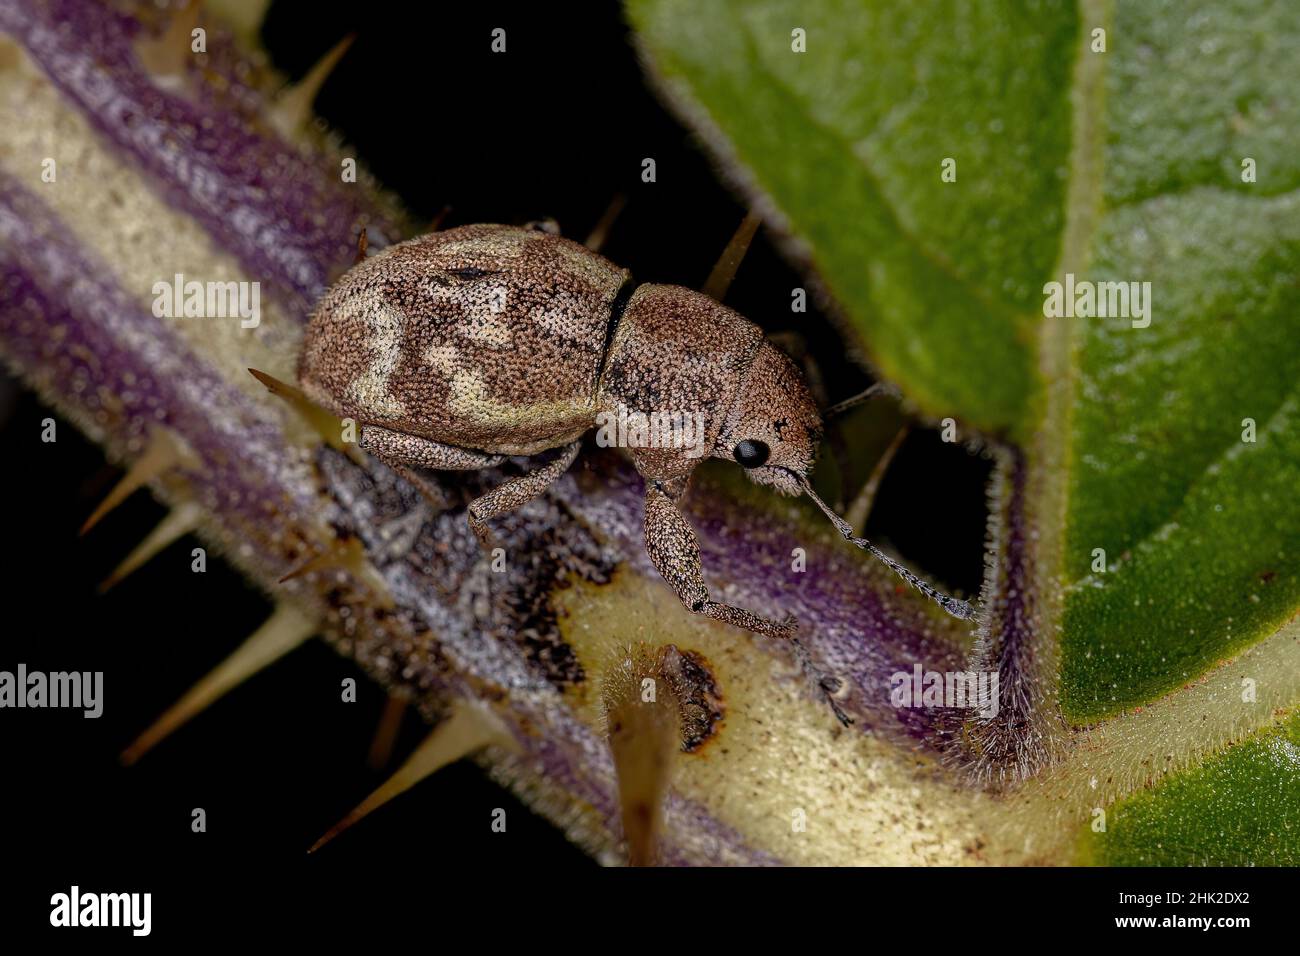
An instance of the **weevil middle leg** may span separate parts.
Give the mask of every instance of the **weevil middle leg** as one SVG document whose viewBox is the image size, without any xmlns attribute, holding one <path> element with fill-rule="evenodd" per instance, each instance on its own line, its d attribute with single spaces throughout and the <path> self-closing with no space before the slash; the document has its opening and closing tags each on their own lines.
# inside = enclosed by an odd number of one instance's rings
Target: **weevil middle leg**
<svg viewBox="0 0 1300 956">
<path fill-rule="evenodd" d="M 435 489 L 413 472 L 412 467 L 444 471 L 466 471 L 486 469 L 503 463 L 507 456 L 468 449 L 394 431 L 378 426 L 364 425 L 361 432 L 360 447 L 396 468 L 416 485 L 435 507 L 446 508 L 447 503 Z M 582 448 L 580 438 L 563 447 L 558 457 L 531 473 L 510 479 L 471 502 L 467 510 L 467 522 L 485 548 L 491 545 L 491 536 L 486 522 L 516 509 L 539 496 L 573 464 Z"/>
<path fill-rule="evenodd" d="M 509 479 L 501 485 L 471 502 L 467 511 L 467 518 L 471 528 L 485 547 L 491 546 L 491 536 L 486 521 L 513 511 L 539 496 L 565 472 L 575 461 L 581 449 L 582 443 L 580 438 L 563 447 L 558 457 L 533 472 Z"/>
<path fill-rule="evenodd" d="M 378 426 L 368 424 L 362 425 L 359 446 L 395 469 L 415 487 L 437 513 L 449 509 L 454 503 L 443 490 L 417 473 L 416 468 L 450 471 L 472 471 L 495 466 L 506 460 L 504 455 L 492 455 L 398 432 Z"/>
</svg>

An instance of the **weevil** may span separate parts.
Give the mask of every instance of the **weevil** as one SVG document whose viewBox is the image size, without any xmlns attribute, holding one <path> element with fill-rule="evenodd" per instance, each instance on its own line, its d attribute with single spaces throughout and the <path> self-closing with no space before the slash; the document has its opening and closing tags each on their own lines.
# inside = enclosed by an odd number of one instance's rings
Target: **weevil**
<svg viewBox="0 0 1300 956">
<path fill-rule="evenodd" d="M 466 518 L 480 541 L 490 544 L 488 522 L 538 497 L 572 465 L 598 417 L 622 410 L 683 412 L 702 423 L 702 443 L 639 443 L 627 450 L 645 482 L 644 545 L 654 567 L 688 609 L 761 634 L 792 638 L 798 626 L 793 617 L 778 621 L 711 599 L 702 570 L 697 535 L 679 507 L 695 468 L 705 456 L 737 461 L 751 480 L 784 495 L 808 494 L 845 538 L 874 555 L 955 617 L 971 618 L 971 606 L 937 591 L 854 531 L 814 493 L 810 479 L 822 430 L 821 415 L 798 369 L 752 322 L 706 295 L 677 285 L 634 284 L 629 271 L 548 229 L 472 224 L 418 237 L 361 260 L 328 290 L 311 316 L 299 362 L 298 379 L 309 399 L 359 425 L 359 447 L 398 469 L 478 470 L 558 448 L 558 455 L 528 474 L 514 477 L 469 504 Z"/>
</svg>

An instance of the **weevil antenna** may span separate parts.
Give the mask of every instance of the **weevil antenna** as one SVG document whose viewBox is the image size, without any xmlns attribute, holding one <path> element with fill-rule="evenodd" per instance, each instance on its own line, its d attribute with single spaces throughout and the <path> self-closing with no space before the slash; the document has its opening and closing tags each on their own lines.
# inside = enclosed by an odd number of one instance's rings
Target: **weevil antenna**
<svg viewBox="0 0 1300 956">
<path fill-rule="evenodd" d="M 899 393 L 896 387 L 889 383 L 877 382 L 858 394 L 828 407 L 822 413 L 822 419 L 826 421 L 864 403 L 874 397 L 885 394 L 897 397 Z"/>
<path fill-rule="evenodd" d="M 627 196 L 620 193 L 615 195 L 584 242 L 585 246 L 593 252 L 599 252 L 607 239 L 611 229 L 627 203 Z"/>
<path fill-rule="evenodd" d="M 910 584 L 914 588 L 928 597 L 951 615 L 963 620 L 975 619 L 976 611 L 969 603 L 953 598 L 937 590 L 864 538 L 856 536 L 851 526 L 824 503 L 815 492 L 807 478 L 791 471 L 790 474 L 800 481 L 805 492 L 831 521 L 844 538 L 860 548 L 870 553 Z"/>
</svg>

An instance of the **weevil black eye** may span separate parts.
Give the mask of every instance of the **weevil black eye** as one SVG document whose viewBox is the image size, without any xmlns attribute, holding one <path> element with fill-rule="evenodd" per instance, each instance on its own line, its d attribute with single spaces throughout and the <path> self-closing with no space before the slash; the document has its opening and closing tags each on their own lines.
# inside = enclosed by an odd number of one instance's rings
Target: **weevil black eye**
<svg viewBox="0 0 1300 956">
<path fill-rule="evenodd" d="M 737 462 L 746 468 L 756 468 L 762 466 L 768 459 L 770 452 L 769 446 L 765 442 L 754 440 L 743 440 L 734 447 L 733 454 Z"/>
</svg>

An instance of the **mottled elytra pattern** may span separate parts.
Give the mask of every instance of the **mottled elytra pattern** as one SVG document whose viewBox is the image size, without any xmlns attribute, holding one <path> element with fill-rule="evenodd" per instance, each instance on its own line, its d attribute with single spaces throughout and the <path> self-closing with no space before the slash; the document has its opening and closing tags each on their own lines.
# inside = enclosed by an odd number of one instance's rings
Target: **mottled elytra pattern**
<svg viewBox="0 0 1300 956">
<path fill-rule="evenodd" d="M 436 233 L 396 245 L 356 266 L 330 290 L 313 314 L 298 374 L 307 393 L 339 415 L 446 444 L 508 454 L 530 454 L 570 441 L 591 426 L 593 403 L 613 302 L 629 274 L 576 243 L 543 232 L 478 224 Z"/>
<path fill-rule="evenodd" d="M 587 249 L 544 230 L 478 224 L 407 241 L 357 265 L 328 292 L 311 318 L 298 371 L 305 392 L 334 412 L 361 423 L 361 447 L 399 469 L 476 470 L 495 466 L 507 455 L 527 455 L 562 447 L 564 451 L 537 470 L 506 482 L 469 504 L 467 519 L 482 544 L 491 545 L 489 522 L 539 497 L 577 459 L 582 435 L 607 416 L 643 415 L 691 422 L 691 436 L 648 435 L 628 443 L 635 466 L 646 480 L 644 533 L 647 556 L 683 604 L 691 610 L 765 635 L 790 638 L 797 628 L 792 618 L 780 622 L 710 599 L 695 533 L 678 507 L 695 468 L 705 455 L 731 460 L 738 446 L 763 452 L 742 456 L 750 479 L 792 496 L 807 491 L 822 424 L 816 406 L 795 365 L 767 341 L 756 325 L 707 296 L 681 287 L 645 285 L 627 297 L 630 274 Z M 948 610 L 957 606 L 862 540 L 855 540 Z"/>
</svg>

